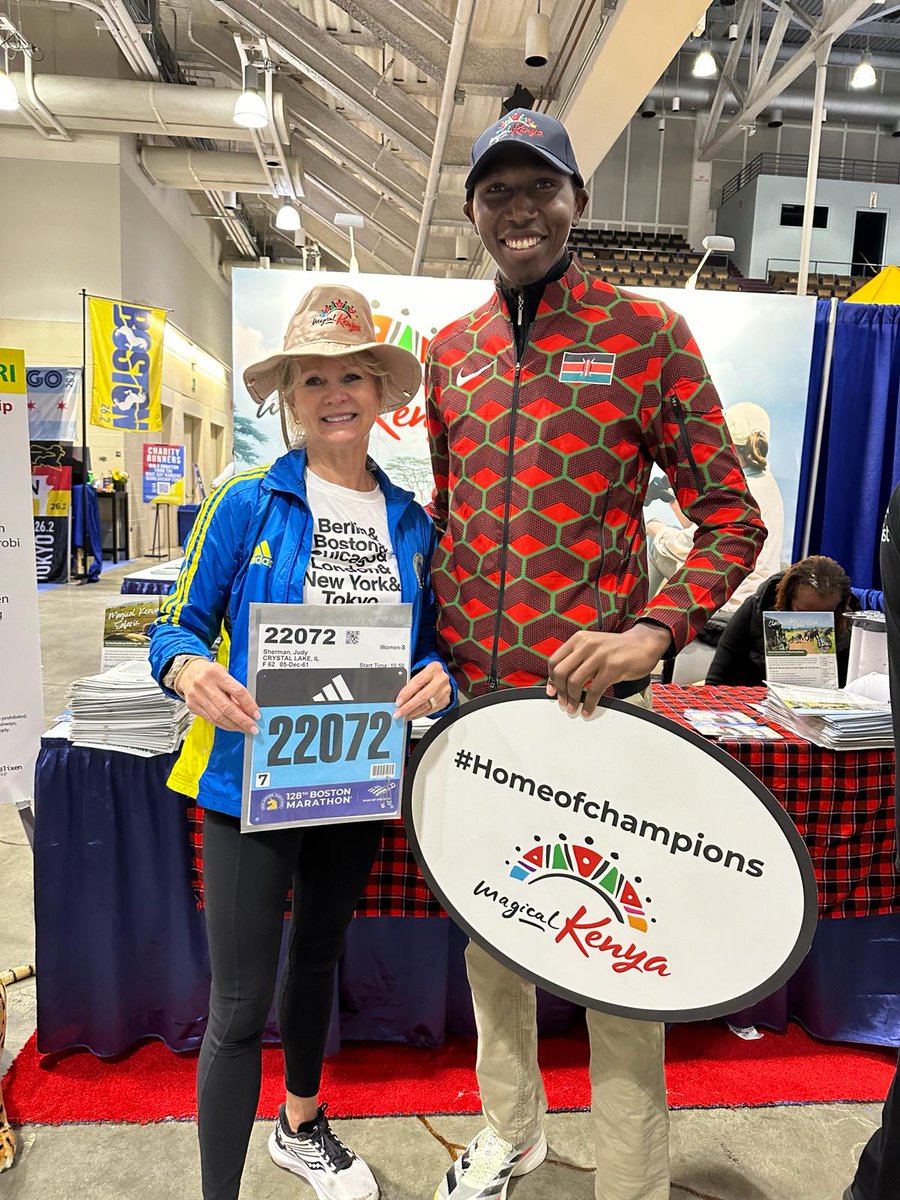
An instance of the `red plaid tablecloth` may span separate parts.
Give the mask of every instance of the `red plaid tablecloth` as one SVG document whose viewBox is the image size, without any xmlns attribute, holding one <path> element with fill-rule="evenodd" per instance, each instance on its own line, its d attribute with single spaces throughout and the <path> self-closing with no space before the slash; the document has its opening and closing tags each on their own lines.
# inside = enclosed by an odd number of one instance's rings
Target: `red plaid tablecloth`
<svg viewBox="0 0 900 1200">
<path fill-rule="evenodd" d="M 894 868 L 894 750 L 832 752 L 815 746 L 782 729 L 783 742 L 723 743 L 723 748 L 750 769 L 776 796 L 796 825 L 809 850 L 816 871 L 820 917 L 850 917 L 882 914 L 900 910 L 900 878 Z M 358 916 L 441 916 L 446 914 L 430 893 L 408 847 L 401 822 L 387 823 L 375 866 L 357 911 Z M 682 714 L 685 708 L 736 709 L 760 716 L 751 706 L 765 699 L 766 689 L 685 688 L 655 685 L 653 691 L 655 711 L 685 726 Z M 193 848 L 194 887 L 202 903 L 201 811 L 189 808 L 189 825 Z"/>
</svg>

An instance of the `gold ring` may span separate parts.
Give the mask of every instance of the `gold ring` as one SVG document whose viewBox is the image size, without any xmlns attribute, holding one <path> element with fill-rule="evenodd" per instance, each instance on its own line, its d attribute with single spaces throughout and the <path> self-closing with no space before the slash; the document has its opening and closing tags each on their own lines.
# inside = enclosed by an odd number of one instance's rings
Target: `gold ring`
<svg viewBox="0 0 900 1200">
<path fill-rule="evenodd" d="M 433 696 L 428 699 L 427 703 L 429 710 L 433 710 L 436 706 L 436 701 Z"/>
</svg>

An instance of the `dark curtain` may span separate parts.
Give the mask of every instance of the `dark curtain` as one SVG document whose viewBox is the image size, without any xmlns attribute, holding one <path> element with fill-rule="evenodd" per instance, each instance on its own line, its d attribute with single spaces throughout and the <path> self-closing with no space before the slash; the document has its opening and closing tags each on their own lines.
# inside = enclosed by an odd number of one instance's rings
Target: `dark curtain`
<svg viewBox="0 0 900 1200">
<path fill-rule="evenodd" d="M 809 552 L 830 555 L 846 569 L 855 588 L 880 588 L 879 551 L 882 521 L 893 488 L 900 476 L 900 306 L 879 304 L 838 304 L 832 363 L 827 397 L 819 471 L 815 490 Z M 793 557 L 800 558 L 804 516 L 807 507 L 830 302 L 818 301 Z"/>
</svg>

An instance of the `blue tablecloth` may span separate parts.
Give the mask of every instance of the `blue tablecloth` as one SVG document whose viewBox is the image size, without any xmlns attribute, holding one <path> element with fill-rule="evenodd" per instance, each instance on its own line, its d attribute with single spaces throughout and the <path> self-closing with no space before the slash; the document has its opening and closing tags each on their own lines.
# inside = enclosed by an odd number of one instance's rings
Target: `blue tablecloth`
<svg viewBox="0 0 900 1200">
<path fill-rule="evenodd" d="M 196 516 L 199 511 L 200 504 L 185 504 L 179 506 L 177 510 L 177 532 L 179 545 L 184 548 L 193 526 Z"/>
<path fill-rule="evenodd" d="M 99 511 L 99 504 L 95 490 L 89 486 L 85 489 L 83 485 L 75 485 L 72 489 L 72 549 L 82 546 L 82 529 L 83 515 L 86 508 L 87 526 L 87 548 L 93 561 L 87 567 L 87 578 L 91 583 L 100 578 L 103 562 L 102 539 Z"/>
<path fill-rule="evenodd" d="M 62 739 L 44 739 L 36 771 L 35 906 L 37 953 L 38 1045 L 43 1053 L 84 1045 L 100 1055 L 115 1055 L 145 1036 L 158 1036 L 176 1051 L 197 1047 L 206 1024 L 209 972 L 203 914 L 197 910 L 192 890 L 185 800 L 164 786 L 174 756 L 141 757 L 72 746 Z M 463 959 L 465 937 L 447 918 L 357 918 L 350 927 L 341 965 L 328 1051 L 335 1052 L 342 1038 L 390 1040 L 419 1045 L 440 1044 L 448 1032 L 475 1033 Z M 798 1020 L 814 1035 L 825 1039 L 888 1045 L 900 1044 L 900 914 L 820 921 L 810 954 L 790 982 L 772 997 L 734 1018 L 738 1024 L 759 1023 L 782 1029 L 789 1018 Z M 559 1029 L 578 1018 L 578 1009 L 554 996 L 538 993 L 541 1029 Z M 277 1038 L 273 1020 L 267 1036 Z"/>
</svg>

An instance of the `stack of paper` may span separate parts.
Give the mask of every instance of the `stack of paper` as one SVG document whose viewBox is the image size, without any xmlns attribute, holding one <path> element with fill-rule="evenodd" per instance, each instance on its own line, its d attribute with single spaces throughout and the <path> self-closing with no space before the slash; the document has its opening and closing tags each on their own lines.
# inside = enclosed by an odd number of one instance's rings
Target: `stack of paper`
<svg viewBox="0 0 900 1200">
<path fill-rule="evenodd" d="M 177 750 L 191 720 L 191 714 L 182 702 L 168 698 L 151 677 L 149 663 L 145 660 L 120 663 L 99 674 L 77 680 L 69 687 L 68 698 L 71 709 L 71 739 L 74 744 L 153 754 Z"/>
<path fill-rule="evenodd" d="M 820 689 L 769 683 L 766 715 L 816 745 L 835 750 L 863 749 L 893 747 L 894 741 L 890 704 L 873 700 L 839 689 Z"/>
</svg>

